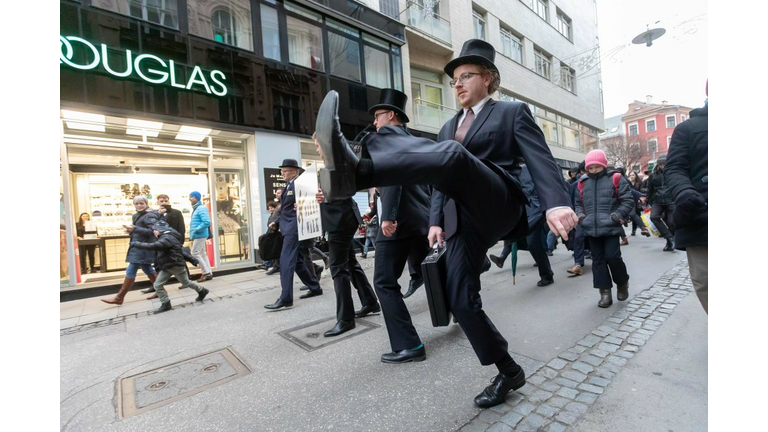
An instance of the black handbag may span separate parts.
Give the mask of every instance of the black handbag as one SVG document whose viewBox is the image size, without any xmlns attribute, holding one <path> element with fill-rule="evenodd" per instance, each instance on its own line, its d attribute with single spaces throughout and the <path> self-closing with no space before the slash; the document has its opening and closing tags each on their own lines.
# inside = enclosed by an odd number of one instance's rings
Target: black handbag
<svg viewBox="0 0 768 432">
<path fill-rule="evenodd" d="M 447 270 L 446 263 L 447 259 L 445 255 L 446 248 L 436 247 L 424 260 L 421 265 L 422 273 L 425 285 L 425 291 L 427 295 L 428 304 L 433 327 L 448 326 L 451 320 L 451 314 L 445 289 L 446 285 Z"/>
<path fill-rule="evenodd" d="M 277 231 L 270 231 L 260 236 L 258 240 L 260 258 L 263 260 L 271 260 L 280 258 L 283 242 L 282 235 Z"/>
</svg>

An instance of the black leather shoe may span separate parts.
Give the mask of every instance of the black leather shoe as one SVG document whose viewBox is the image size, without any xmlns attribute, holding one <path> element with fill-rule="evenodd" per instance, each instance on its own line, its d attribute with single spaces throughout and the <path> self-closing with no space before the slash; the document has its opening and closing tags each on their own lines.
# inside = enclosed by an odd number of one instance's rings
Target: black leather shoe
<svg viewBox="0 0 768 432">
<path fill-rule="evenodd" d="M 671 239 L 667 239 L 667 242 L 664 248 L 663 247 L 663 251 L 674 251 L 674 241 L 670 238 Z"/>
<path fill-rule="evenodd" d="M 525 375 L 522 369 L 514 376 L 503 374 L 499 374 L 491 380 L 491 385 L 485 388 L 483 392 L 478 395 L 474 400 L 476 405 L 481 408 L 487 408 L 498 405 L 504 402 L 506 395 L 511 391 L 517 390 L 526 384 Z"/>
<path fill-rule="evenodd" d="M 626 283 L 617 287 L 617 300 L 619 301 L 623 301 L 627 300 L 628 296 L 628 294 L 629 282 L 626 282 Z"/>
<path fill-rule="evenodd" d="M 203 287 L 199 293 L 198 294 L 198 298 L 197 296 L 196 301 L 201 302 L 203 302 L 205 298 L 209 293 L 210 292 L 208 289 L 204 288 Z"/>
<path fill-rule="evenodd" d="M 305 294 L 300 296 L 300 299 L 305 299 L 313 297 L 322 295 L 323 293 L 322 288 L 321 290 L 315 291 L 310 290 L 310 291 Z"/>
<path fill-rule="evenodd" d="M 272 310 L 276 310 L 284 308 L 290 308 L 294 305 L 292 301 L 288 302 L 283 300 L 279 298 L 274 304 L 266 305 L 265 304 L 264 308 Z"/>
<path fill-rule="evenodd" d="M 334 327 L 330 330 L 329 330 L 324 333 L 324 337 L 331 337 L 339 335 L 344 333 L 355 328 L 356 325 L 354 319 L 349 321 L 338 321 Z"/>
<path fill-rule="evenodd" d="M 502 261 L 500 257 L 494 255 L 490 255 L 490 259 L 498 268 L 502 268 L 504 263 L 503 260 Z"/>
<path fill-rule="evenodd" d="M 372 307 L 368 305 L 364 306 L 359 310 L 355 312 L 355 317 L 357 318 L 361 318 L 374 313 L 379 313 L 381 312 L 381 308 L 379 304 L 375 303 Z"/>
<path fill-rule="evenodd" d="M 319 171 L 320 186 L 328 202 L 352 197 L 357 192 L 356 181 L 356 170 L 358 162 L 358 158 L 341 132 L 338 114 L 339 96 L 336 91 L 330 90 L 324 99 L 319 109 L 316 122 L 316 137 L 322 151 L 325 167 Z"/>
<path fill-rule="evenodd" d="M 395 352 L 386 353 L 381 356 L 381 361 L 385 363 L 393 363 L 397 364 L 410 362 L 415 361 L 424 361 L 426 358 L 426 354 L 425 349 L 423 346 L 417 349 L 407 349 Z"/>
<path fill-rule="evenodd" d="M 146 294 L 157 292 L 156 291 L 153 285 L 149 288 L 141 291 L 141 293 Z"/>
<path fill-rule="evenodd" d="M 172 310 L 172 308 L 170 300 L 169 301 L 162 303 L 161 304 L 159 308 L 154 311 L 155 315 L 156 314 Z"/>
<path fill-rule="evenodd" d="M 484 260 L 483 267 L 481 273 L 487 272 L 489 269 L 490 271 L 491 263 L 487 256 L 486 256 Z"/>
<path fill-rule="evenodd" d="M 266 274 L 268 275 L 272 275 L 276 273 L 279 273 L 280 269 L 278 268 L 273 267 L 273 268 L 267 271 Z"/>
<path fill-rule="evenodd" d="M 424 280 L 422 278 L 418 278 L 414 279 L 412 278 L 409 283 L 409 287 L 408 290 L 403 296 L 404 299 L 409 297 L 413 294 L 414 294 L 416 290 L 424 284 Z"/>
<path fill-rule="evenodd" d="M 607 289 L 600 289 L 600 295 L 601 295 L 600 299 L 598 303 L 598 306 L 602 308 L 606 308 L 612 305 L 612 298 L 611 289 L 609 288 Z"/>
<path fill-rule="evenodd" d="M 553 283 L 555 283 L 554 282 L 553 278 L 549 279 L 541 279 L 538 283 L 537 281 L 537 286 L 541 287 L 549 285 Z"/>
</svg>

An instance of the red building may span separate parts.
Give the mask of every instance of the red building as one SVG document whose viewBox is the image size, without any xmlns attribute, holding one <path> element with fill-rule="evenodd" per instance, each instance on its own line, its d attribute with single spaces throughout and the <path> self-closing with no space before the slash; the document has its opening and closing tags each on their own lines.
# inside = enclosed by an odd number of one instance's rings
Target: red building
<svg viewBox="0 0 768 432">
<path fill-rule="evenodd" d="M 647 154 L 632 168 L 636 171 L 643 172 L 654 166 L 659 155 L 668 153 L 669 145 L 674 128 L 680 123 L 688 119 L 691 108 L 679 105 L 669 105 L 666 100 L 659 104 L 653 104 L 651 96 L 646 96 L 646 102 L 635 101 L 629 104 L 628 110 L 622 117 L 622 124 L 627 137 L 638 137 L 647 143 Z"/>
</svg>

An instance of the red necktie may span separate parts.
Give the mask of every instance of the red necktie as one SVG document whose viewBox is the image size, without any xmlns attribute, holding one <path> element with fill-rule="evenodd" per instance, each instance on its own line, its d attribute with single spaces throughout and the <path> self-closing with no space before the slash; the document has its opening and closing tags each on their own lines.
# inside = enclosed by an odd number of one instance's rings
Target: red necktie
<svg viewBox="0 0 768 432">
<path fill-rule="evenodd" d="M 456 141 L 463 144 L 464 139 L 475 118 L 475 115 L 471 107 L 467 112 L 463 121 L 459 128 L 457 130 L 455 136 Z"/>
</svg>

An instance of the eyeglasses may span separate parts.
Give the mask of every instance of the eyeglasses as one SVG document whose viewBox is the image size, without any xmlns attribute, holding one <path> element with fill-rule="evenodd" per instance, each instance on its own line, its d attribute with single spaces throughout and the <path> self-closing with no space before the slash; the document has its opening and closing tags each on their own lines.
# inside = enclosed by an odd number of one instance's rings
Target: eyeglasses
<svg viewBox="0 0 768 432">
<path fill-rule="evenodd" d="M 374 120 L 375 122 L 378 121 L 378 117 L 383 114 L 388 114 L 386 113 L 392 112 L 391 109 L 390 111 L 386 111 L 375 114 L 374 115 Z"/>
<path fill-rule="evenodd" d="M 458 83 L 463 85 L 470 78 L 475 75 L 483 75 L 480 73 L 466 72 L 462 74 L 456 79 L 452 79 L 449 83 L 452 88 Z"/>
</svg>

